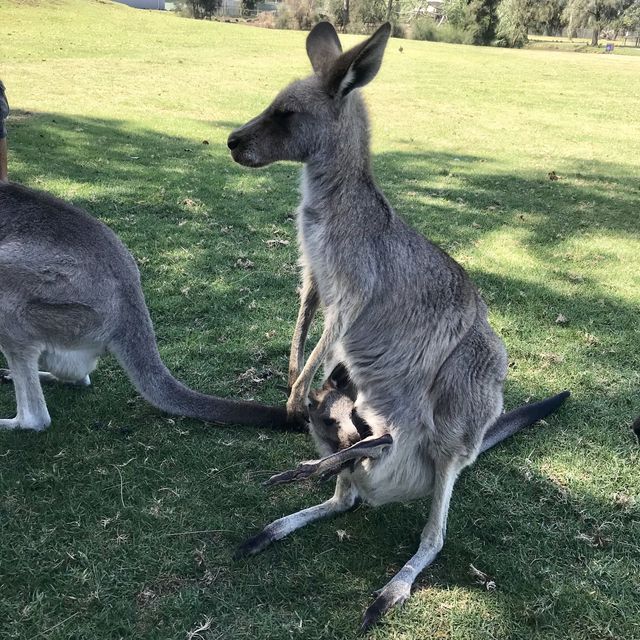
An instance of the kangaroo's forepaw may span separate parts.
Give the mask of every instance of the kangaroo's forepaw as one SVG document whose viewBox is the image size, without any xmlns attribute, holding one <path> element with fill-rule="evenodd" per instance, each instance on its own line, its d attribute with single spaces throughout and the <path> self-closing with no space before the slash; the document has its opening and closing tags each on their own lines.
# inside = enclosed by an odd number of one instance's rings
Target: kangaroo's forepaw
<svg viewBox="0 0 640 640">
<path fill-rule="evenodd" d="M 236 560 L 255 555 L 262 551 L 275 541 L 267 531 L 263 530 L 258 534 L 244 541 L 236 550 L 233 555 L 234 560 Z"/>
<path fill-rule="evenodd" d="M 286 405 L 287 412 L 289 419 L 296 420 L 308 420 L 307 398 L 301 391 L 301 387 L 295 385 L 292 389 Z"/>
<path fill-rule="evenodd" d="M 391 581 L 381 590 L 375 593 L 378 594 L 374 602 L 365 611 L 360 629 L 361 633 L 367 632 L 373 626 L 378 623 L 383 616 L 392 608 L 403 604 L 409 598 L 411 591 L 411 585 L 404 582 L 397 582 Z"/>
</svg>

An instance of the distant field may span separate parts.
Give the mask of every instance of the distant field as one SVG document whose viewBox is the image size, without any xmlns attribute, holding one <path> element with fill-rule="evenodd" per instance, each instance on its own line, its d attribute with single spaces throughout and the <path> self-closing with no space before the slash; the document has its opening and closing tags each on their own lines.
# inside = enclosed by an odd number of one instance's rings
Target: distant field
<svg viewBox="0 0 640 640">
<path fill-rule="evenodd" d="M 552 51 L 556 50 L 558 51 L 592 53 L 610 55 L 621 55 L 640 56 L 640 48 L 634 46 L 635 42 L 635 38 L 628 38 L 625 45 L 625 39 L 621 38 L 617 40 L 601 39 L 599 46 L 595 47 L 590 46 L 591 38 L 570 38 L 558 36 L 529 35 L 529 41 L 526 47 L 528 49 L 542 49 Z M 607 44 L 611 44 L 615 47 L 612 52 L 608 54 L 604 51 Z"/>
<path fill-rule="evenodd" d="M 391 39 L 379 78 L 364 91 L 371 110 L 374 165 L 380 184 L 401 214 L 464 264 L 491 307 L 491 322 L 506 341 L 511 363 L 505 398 L 508 408 L 568 387 L 574 396 L 557 416 L 478 461 L 456 485 L 443 555 L 419 578 L 417 594 L 372 634 L 375 639 L 640 639 L 640 449 L 628 429 L 640 409 L 640 57 L 470 47 Z M 297 251 L 292 216 L 297 202 L 298 168 L 290 163 L 251 172 L 232 163 L 224 144 L 231 129 L 259 112 L 288 80 L 308 73 L 303 34 L 193 21 L 94 0 L 0 1 L 0 76 L 6 83 L 13 112 L 10 122 L 11 178 L 67 198 L 111 225 L 136 255 L 164 359 L 175 373 L 194 387 L 221 395 L 284 402 L 281 391 L 297 306 Z M 0 433 L 0 639 L 182 639 L 209 620 L 196 639 L 260 640 L 353 638 L 370 595 L 412 555 L 428 511 L 428 500 L 374 510 L 367 508 L 309 527 L 252 560 L 233 562 L 233 547 L 270 520 L 328 497 L 332 487 L 309 485 L 266 492 L 259 484 L 268 474 L 314 454 L 307 435 L 212 427 L 159 414 L 139 398 L 113 359 L 101 362 L 91 389 L 46 388 L 54 426 L 44 434 Z M 14 416 L 13 391 L 7 385 L 0 388 L 0 417 Z M 497 588 L 489 592 L 468 573 L 471 563 L 494 579 Z"/>
</svg>

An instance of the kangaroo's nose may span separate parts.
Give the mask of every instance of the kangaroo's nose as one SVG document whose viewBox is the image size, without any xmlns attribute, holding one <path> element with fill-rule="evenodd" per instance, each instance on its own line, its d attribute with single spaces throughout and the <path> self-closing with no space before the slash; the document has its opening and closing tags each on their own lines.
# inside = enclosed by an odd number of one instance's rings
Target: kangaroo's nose
<svg viewBox="0 0 640 640">
<path fill-rule="evenodd" d="M 240 136 L 235 133 L 231 133 L 228 138 L 227 145 L 230 150 L 232 150 L 236 148 L 240 143 Z"/>
</svg>

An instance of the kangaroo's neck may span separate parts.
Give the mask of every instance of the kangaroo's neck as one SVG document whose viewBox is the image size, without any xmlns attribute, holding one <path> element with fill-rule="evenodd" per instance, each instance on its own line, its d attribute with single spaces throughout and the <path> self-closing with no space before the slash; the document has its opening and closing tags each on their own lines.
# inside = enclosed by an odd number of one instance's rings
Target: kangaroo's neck
<svg viewBox="0 0 640 640">
<path fill-rule="evenodd" d="M 302 179 L 303 208 L 308 208 L 320 216 L 327 222 L 334 217 L 338 218 L 351 217 L 365 210 L 369 216 L 378 212 L 371 210 L 373 204 L 384 200 L 377 187 L 371 170 L 368 122 L 364 105 L 359 96 L 353 96 L 346 112 L 337 123 L 329 141 L 305 164 Z"/>
</svg>

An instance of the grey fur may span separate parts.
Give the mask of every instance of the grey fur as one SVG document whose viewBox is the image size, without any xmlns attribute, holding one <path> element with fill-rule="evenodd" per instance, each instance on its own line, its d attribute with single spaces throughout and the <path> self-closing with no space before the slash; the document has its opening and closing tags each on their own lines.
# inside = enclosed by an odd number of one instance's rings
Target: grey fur
<svg viewBox="0 0 640 640">
<path fill-rule="evenodd" d="M 432 495 L 432 506 L 417 552 L 385 587 L 365 614 L 363 627 L 371 626 L 387 609 L 406 600 L 416 576 L 434 560 L 444 543 L 448 506 L 459 471 L 473 463 L 482 447 L 484 434 L 502 412 L 507 356 L 504 344 L 487 323 L 487 307 L 461 266 L 399 218 L 376 185 L 370 167 L 369 134 L 365 106 L 358 90 L 377 73 L 390 31 L 388 23 L 351 51 L 341 53 L 333 27 L 323 22 L 309 33 L 307 48 L 316 74 L 287 86 L 264 112 L 230 135 L 228 145 L 236 162 L 256 168 L 279 160 L 303 161 L 302 200 L 297 215 L 303 282 L 301 308 L 293 341 L 289 377 L 292 387 L 288 408 L 292 416 L 306 415 L 307 398 L 314 375 L 323 362 L 328 372 L 343 361 L 358 391 L 355 406 L 358 414 L 370 427 L 374 439 L 389 434 L 394 442 L 376 459 L 362 459 L 339 474 L 335 496 L 323 504 L 279 520 L 266 528 L 254 545 L 248 540 L 240 554 L 251 554 L 313 520 L 349 509 L 359 497 L 374 505 Z M 303 367 L 302 348 L 317 296 L 324 313 L 324 332 Z"/>
<path fill-rule="evenodd" d="M 152 324 L 144 299 L 137 267 L 131 254 L 110 229 L 81 210 L 50 196 L 10 182 L 0 186 L 0 349 L 4 354 L 11 370 L 1 377 L 14 381 L 17 402 L 17 417 L 0 420 L 0 428 L 44 429 L 51 423 L 39 379 L 89 384 L 89 375 L 106 349 L 116 356 L 138 390 L 151 404 L 168 413 L 192 417 L 214 423 L 283 427 L 288 424 L 285 409 L 246 402 L 237 402 L 197 393 L 177 381 L 163 364 L 158 351 Z M 48 370 L 39 374 L 39 364 Z"/>
</svg>

